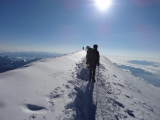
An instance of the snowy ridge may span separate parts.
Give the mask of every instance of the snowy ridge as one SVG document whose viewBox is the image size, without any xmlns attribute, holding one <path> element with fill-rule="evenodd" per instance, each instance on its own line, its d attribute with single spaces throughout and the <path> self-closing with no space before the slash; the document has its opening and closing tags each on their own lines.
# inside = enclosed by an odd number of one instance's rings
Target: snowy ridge
<svg viewBox="0 0 160 120">
<path fill-rule="evenodd" d="M 141 80 L 122 70 L 110 62 L 106 57 L 102 56 L 100 58 L 100 65 L 96 70 L 96 83 L 88 82 L 88 75 L 89 73 L 85 63 L 85 59 L 86 51 L 77 51 L 77 52 L 59 57 L 40 60 L 27 65 L 25 67 L 0 74 L 0 120 L 59 120 L 133 120 L 160 120 L 160 90 L 153 86 Z"/>
</svg>

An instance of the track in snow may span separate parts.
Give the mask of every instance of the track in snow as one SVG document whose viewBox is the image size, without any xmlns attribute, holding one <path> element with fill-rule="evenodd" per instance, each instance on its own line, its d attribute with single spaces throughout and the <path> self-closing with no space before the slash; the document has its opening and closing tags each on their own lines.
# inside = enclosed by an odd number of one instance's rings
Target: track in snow
<svg viewBox="0 0 160 120">
<path fill-rule="evenodd" d="M 114 95 L 114 91 L 112 90 L 111 85 L 108 81 L 107 83 L 107 79 L 109 79 L 109 74 L 107 78 L 106 77 L 101 71 L 103 70 L 107 71 L 105 67 L 101 64 L 96 70 L 96 83 L 88 82 L 89 72 L 87 67 L 86 69 L 86 62 L 84 58 L 82 61 L 82 63 L 77 64 L 77 73 L 78 73 L 77 77 L 76 84 L 79 86 L 77 92 L 78 92 L 75 100 L 77 112 L 76 113 L 77 116 L 76 119 L 80 118 L 86 120 L 113 120 L 126 119 L 127 117 L 128 116 L 124 113 L 120 113 L 120 109 L 123 109 L 125 106 L 121 103 L 117 101 L 116 100 L 116 96 Z"/>
</svg>

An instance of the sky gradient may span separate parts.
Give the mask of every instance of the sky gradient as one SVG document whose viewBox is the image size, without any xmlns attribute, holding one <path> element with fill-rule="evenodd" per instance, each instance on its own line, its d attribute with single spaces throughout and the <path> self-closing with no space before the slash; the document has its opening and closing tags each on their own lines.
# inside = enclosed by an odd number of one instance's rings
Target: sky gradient
<svg viewBox="0 0 160 120">
<path fill-rule="evenodd" d="M 117 56 L 140 57 L 151 57 L 155 58 L 159 57 L 160 49 L 160 0 L 111 0 L 111 4 L 104 10 L 99 9 L 96 5 L 94 0 L 13 0 L 0 0 L 0 50 L 7 51 L 39 51 L 52 52 L 67 53 L 75 51 L 83 47 L 88 45 L 92 47 L 94 43 L 95 44 L 99 44 L 99 48 L 100 54 L 106 55 Z"/>
</svg>

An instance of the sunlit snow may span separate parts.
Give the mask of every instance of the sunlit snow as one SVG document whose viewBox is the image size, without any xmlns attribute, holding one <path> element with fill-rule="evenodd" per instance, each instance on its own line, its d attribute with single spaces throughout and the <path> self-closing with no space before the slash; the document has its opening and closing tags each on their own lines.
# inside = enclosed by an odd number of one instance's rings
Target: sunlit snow
<svg viewBox="0 0 160 120">
<path fill-rule="evenodd" d="M 106 57 L 102 56 L 100 58 L 100 65 L 96 70 L 96 83 L 88 82 L 88 69 L 86 66 L 86 61 L 85 57 L 86 55 L 86 51 L 82 50 L 59 57 L 53 58 L 43 59 L 29 64 L 24 67 L 3 73 L 0 74 L 0 120 L 133 120 L 138 120 L 142 119 L 147 120 L 156 120 L 160 119 L 160 89 L 147 83 L 142 80 L 133 76 L 129 73 L 122 70 L 108 60 Z"/>
</svg>

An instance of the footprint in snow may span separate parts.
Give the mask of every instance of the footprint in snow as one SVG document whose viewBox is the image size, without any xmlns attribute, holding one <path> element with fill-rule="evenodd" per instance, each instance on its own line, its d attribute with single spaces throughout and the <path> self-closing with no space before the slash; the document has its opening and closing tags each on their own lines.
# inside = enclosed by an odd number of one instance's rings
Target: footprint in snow
<svg viewBox="0 0 160 120">
<path fill-rule="evenodd" d="M 114 75 L 112 76 L 116 77 L 118 76 Z"/>
<path fill-rule="evenodd" d="M 68 85 L 64 86 L 68 89 L 70 89 L 70 86 Z"/>
<path fill-rule="evenodd" d="M 53 90 L 55 91 L 52 91 L 49 95 L 49 101 L 48 101 L 50 105 L 49 108 L 50 111 L 53 112 L 54 112 L 55 108 L 55 101 L 62 97 L 64 97 L 64 92 L 66 91 L 62 90 L 60 89 L 62 88 L 58 87 Z"/>
<path fill-rule="evenodd" d="M 119 83 L 113 83 L 114 85 L 118 85 L 124 88 L 124 85 L 123 85 Z"/>
<path fill-rule="evenodd" d="M 118 105 L 120 107 L 125 108 L 125 106 L 121 103 L 115 100 L 114 103 Z"/>
<path fill-rule="evenodd" d="M 124 85 L 118 83 L 116 84 L 124 88 Z"/>
<path fill-rule="evenodd" d="M 124 95 L 128 98 L 130 98 L 130 96 L 126 95 Z"/>
<path fill-rule="evenodd" d="M 126 110 L 126 111 L 130 116 L 135 118 L 134 113 L 133 115 L 134 111 L 130 110 Z"/>
</svg>

